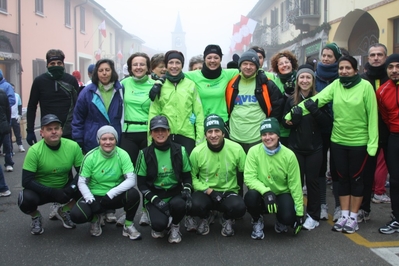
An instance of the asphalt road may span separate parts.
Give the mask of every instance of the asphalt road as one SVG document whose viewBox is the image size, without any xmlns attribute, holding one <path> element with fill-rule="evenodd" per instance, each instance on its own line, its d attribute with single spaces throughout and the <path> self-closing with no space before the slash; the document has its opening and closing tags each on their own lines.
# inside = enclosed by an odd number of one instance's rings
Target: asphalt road
<svg viewBox="0 0 399 266">
<path fill-rule="evenodd" d="M 17 153 L 13 158 L 15 162 L 14 171 L 4 175 L 12 193 L 10 197 L 0 198 L 0 265 L 160 265 L 164 266 L 173 265 L 341 265 L 399 265 L 399 234 L 383 235 L 378 233 L 378 227 L 389 221 L 390 204 L 372 204 L 371 220 L 365 224 L 361 223 L 358 233 L 350 235 L 331 231 L 332 220 L 322 221 L 319 227 L 311 231 L 303 231 L 295 237 L 291 230 L 285 234 L 277 234 L 274 230 L 275 217 L 271 215 L 265 216 L 265 240 L 252 240 L 250 236 L 252 228 L 249 214 L 235 223 L 235 236 L 226 238 L 220 234 L 221 226 L 218 222 L 212 225 L 210 235 L 202 236 L 186 232 L 182 225 L 183 241 L 178 244 L 169 244 L 166 237 L 162 239 L 153 239 L 150 234 L 151 228 L 139 226 L 140 209 L 135 217 L 136 227 L 142 234 L 142 240 L 134 241 L 122 236 L 122 229 L 112 224 L 105 225 L 101 237 L 91 237 L 89 233 L 89 224 L 78 225 L 76 229 L 64 229 L 60 221 L 51 221 L 47 218 L 50 211 L 50 204 L 39 207 L 43 217 L 44 233 L 38 237 L 30 234 L 30 216 L 23 214 L 17 206 L 17 197 L 21 187 L 21 170 L 25 153 Z M 333 213 L 333 201 L 332 192 L 328 189 L 329 214 Z M 382 258 L 375 253 L 383 253 Z M 25 148 L 30 147 L 25 143 Z"/>
</svg>

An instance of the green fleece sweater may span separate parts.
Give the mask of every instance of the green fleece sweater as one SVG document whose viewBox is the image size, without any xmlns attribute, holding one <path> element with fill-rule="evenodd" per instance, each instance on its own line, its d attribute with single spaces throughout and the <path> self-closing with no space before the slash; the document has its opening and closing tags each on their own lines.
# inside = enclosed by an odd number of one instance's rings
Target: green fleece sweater
<svg viewBox="0 0 399 266">
<path fill-rule="evenodd" d="M 209 149 L 206 142 L 205 142 L 194 148 L 190 156 L 192 180 L 193 180 L 193 186 L 195 191 L 204 191 L 210 188 L 220 192 L 233 192 L 238 193 L 240 187 L 237 182 L 237 170 L 242 173 L 244 169 L 246 155 L 242 147 L 238 144 L 225 138 L 224 148 L 219 152 L 214 152 Z"/>
<path fill-rule="evenodd" d="M 248 188 L 258 191 L 262 195 L 269 191 L 271 191 L 277 195 L 285 193 L 290 193 L 294 201 L 297 216 L 303 216 L 304 211 L 302 190 L 299 165 L 295 154 L 289 149 L 282 145 L 280 150 L 275 155 L 268 155 L 264 148 L 264 144 L 261 143 L 249 149 L 245 164 L 244 175 L 244 181 Z"/>
</svg>

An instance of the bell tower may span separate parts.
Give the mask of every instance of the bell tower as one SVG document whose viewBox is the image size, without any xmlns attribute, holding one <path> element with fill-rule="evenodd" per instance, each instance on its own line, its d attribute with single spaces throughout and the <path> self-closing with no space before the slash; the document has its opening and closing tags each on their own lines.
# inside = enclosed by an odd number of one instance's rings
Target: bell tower
<svg viewBox="0 0 399 266">
<path fill-rule="evenodd" d="M 183 53 L 185 58 L 185 60 L 187 63 L 189 59 L 187 57 L 187 49 L 185 39 L 185 34 L 186 34 L 183 30 L 180 17 L 180 15 L 178 12 L 177 19 L 174 31 L 170 34 L 172 34 L 172 48 L 173 50 L 177 50 Z"/>
</svg>

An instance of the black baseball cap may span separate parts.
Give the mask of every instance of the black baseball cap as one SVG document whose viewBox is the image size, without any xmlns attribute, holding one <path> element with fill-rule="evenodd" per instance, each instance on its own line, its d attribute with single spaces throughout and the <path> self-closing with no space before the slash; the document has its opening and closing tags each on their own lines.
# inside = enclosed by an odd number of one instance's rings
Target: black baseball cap
<svg viewBox="0 0 399 266">
<path fill-rule="evenodd" d="M 161 116 L 159 115 L 154 117 L 153 117 L 150 122 L 150 130 L 152 130 L 158 128 L 163 128 L 168 129 L 170 128 L 168 122 L 167 118 L 165 116 Z"/>
<path fill-rule="evenodd" d="M 56 115 L 52 114 L 48 114 L 43 117 L 42 117 L 41 121 L 41 125 L 42 127 L 47 125 L 53 122 L 57 122 L 61 124 L 62 124 L 62 123 Z"/>
</svg>

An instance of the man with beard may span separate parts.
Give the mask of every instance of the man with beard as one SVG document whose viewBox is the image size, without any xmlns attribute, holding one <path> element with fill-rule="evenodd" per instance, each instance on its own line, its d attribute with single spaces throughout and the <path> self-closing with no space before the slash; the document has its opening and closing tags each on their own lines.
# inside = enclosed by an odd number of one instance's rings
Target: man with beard
<svg viewBox="0 0 399 266">
<path fill-rule="evenodd" d="M 383 85 L 378 88 L 376 95 L 379 109 L 382 119 L 388 127 L 389 133 L 387 144 L 386 159 L 388 170 L 390 174 L 390 196 L 391 194 L 392 221 L 379 229 L 379 232 L 383 234 L 392 234 L 395 232 L 399 232 L 399 225 L 398 221 L 399 213 L 399 167 L 398 163 L 399 157 L 399 111 L 398 100 L 399 78 L 399 54 L 391 54 L 386 60 L 385 64 L 388 80 Z"/>
</svg>

